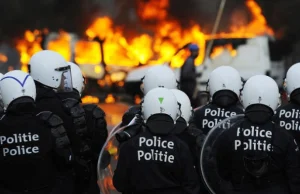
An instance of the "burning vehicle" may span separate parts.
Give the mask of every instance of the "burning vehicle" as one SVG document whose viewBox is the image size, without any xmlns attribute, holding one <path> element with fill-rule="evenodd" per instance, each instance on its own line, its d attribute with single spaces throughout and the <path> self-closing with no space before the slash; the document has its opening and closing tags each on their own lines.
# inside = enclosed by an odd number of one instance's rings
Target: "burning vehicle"
<svg viewBox="0 0 300 194">
<path fill-rule="evenodd" d="M 209 57 L 205 58 L 202 64 L 197 66 L 196 70 L 198 74 L 197 83 L 198 91 L 206 91 L 207 82 L 210 74 L 214 69 L 220 66 L 231 66 L 237 69 L 240 73 L 243 79 L 246 80 L 252 76 L 260 74 L 270 76 L 275 79 L 279 86 L 281 87 L 285 71 L 283 58 L 279 59 L 274 57 L 274 53 L 269 50 L 273 45 L 274 40 L 269 36 L 258 36 L 253 38 L 241 38 L 219 39 L 207 40 L 207 42 L 214 41 L 212 51 L 208 55 Z M 130 71 L 125 81 L 125 86 L 132 95 L 136 95 L 138 93 L 134 93 L 141 83 L 141 79 L 150 67 L 143 67 Z M 180 83 L 180 68 L 174 68 L 178 80 Z"/>
<path fill-rule="evenodd" d="M 258 4 L 253 0 L 246 0 L 245 4 L 251 16 L 250 20 L 245 23 L 235 22 L 230 25 L 230 31 L 211 34 L 204 33 L 200 25 L 192 21 L 184 28 L 176 19 L 168 17 L 167 11 L 169 0 L 151 1 L 139 1 L 138 8 L 138 13 L 141 20 L 148 21 L 152 25 L 144 26 L 145 30 L 139 30 L 139 33 L 130 31 L 125 26 L 114 26 L 113 20 L 108 16 L 96 18 L 86 30 L 84 37 L 64 31 L 56 32 L 50 32 L 46 29 L 40 30 L 26 31 L 23 38 L 16 41 L 16 48 L 20 55 L 21 69 L 27 72 L 27 65 L 30 58 L 35 52 L 45 49 L 53 50 L 59 52 L 67 61 L 71 61 L 79 65 L 87 80 L 87 93 L 98 97 L 103 95 L 103 100 L 108 103 L 116 101 L 116 93 L 122 93 L 133 97 L 135 103 L 139 103 L 141 94 L 140 87 L 141 80 L 148 68 L 154 65 L 168 65 L 173 68 L 179 80 L 180 68 L 189 54 L 186 48 L 190 43 L 197 43 L 200 48 L 199 56 L 195 61 L 197 71 L 199 75 L 197 79 L 199 92 L 205 90 L 207 79 L 210 72 L 215 68 L 222 65 L 230 65 L 238 69 L 245 80 L 256 74 L 265 74 L 274 77 L 280 85 L 284 72 L 283 59 L 274 59 L 273 47 L 276 42 L 273 38 L 274 33 L 267 23 Z M 88 99 L 96 101 L 93 97 Z"/>
</svg>

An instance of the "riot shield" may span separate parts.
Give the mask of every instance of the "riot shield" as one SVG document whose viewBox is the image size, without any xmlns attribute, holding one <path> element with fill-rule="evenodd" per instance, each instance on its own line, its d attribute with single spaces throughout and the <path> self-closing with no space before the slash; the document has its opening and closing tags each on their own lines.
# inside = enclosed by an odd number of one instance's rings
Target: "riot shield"
<svg viewBox="0 0 300 194">
<path fill-rule="evenodd" d="M 120 128 L 119 125 L 114 128 L 111 132 L 100 153 L 98 161 L 97 169 L 98 181 L 97 181 L 100 188 L 102 194 L 119 194 L 119 192 L 114 188 L 113 183 L 113 175 L 117 165 L 119 152 L 118 154 L 119 142 L 118 140 L 117 140 L 115 135 L 120 132 L 135 124 L 134 119 L 128 125 Z"/>
<path fill-rule="evenodd" d="M 119 123 L 119 124 L 115 126 L 112 130 L 111 129 L 108 136 L 108 140 L 110 136 L 111 138 L 111 135 L 115 133 L 121 126 L 122 122 Z M 136 119 L 137 119 L 137 116 L 135 116 L 128 125 L 129 126 L 134 124 Z"/>
<path fill-rule="evenodd" d="M 225 192 L 232 189 L 231 183 L 225 180 L 219 175 L 218 163 L 223 161 L 217 161 L 217 154 L 219 143 L 218 145 L 218 140 L 221 135 L 226 131 L 239 124 L 244 120 L 244 114 L 241 114 L 225 119 L 219 123 L 212 129 L 211 129 L 206 138 L 203 144 L 200 157 L 200 167 L 203 181 L 208 189 L 212 194 L 227 193 Z"/>
<path fill-rule="evenodd" d="M 110 130 L 108 136 L 108 140 L 110 138 L 113 133 L 119 129 L 122 123 L 121 121 L 120 123 Z"/>
</svg>

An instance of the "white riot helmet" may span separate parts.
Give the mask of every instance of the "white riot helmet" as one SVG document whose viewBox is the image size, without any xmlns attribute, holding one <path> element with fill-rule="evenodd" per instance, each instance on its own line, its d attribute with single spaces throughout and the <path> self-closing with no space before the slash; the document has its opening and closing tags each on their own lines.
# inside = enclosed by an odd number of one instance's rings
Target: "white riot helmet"
<svg viewBox="0 0 300 194">
<path fill-rule="evenodd" d="M 241 100 L 241 102 L 245 109 L 249 106 L 255 104 L 260 104 L 265 105 L 269 107 L 274 111 L 277 109 L 280 104 L 280 95 L 278 86 L 276 82 L 271 78 L 267 76 L 263 75 L 257 75 L 248 79 L 244 86 L 242 93 Z"/>
<path fill-rule="evenodd" d="M 192 115 L 192 111 L 193 111 L 189 97 L 183 92 L 181 90 L 175 89 L 171 89 L 171 90 L 175 96 L 178 102 L 179 104 L 180 102 L 180 111 L 181 115 L 180 115 L 186 122 L 188 126 L 189 124 L 189 122 Z"/>
<path fill-rule="evenodd" d="M 13 101 L 18 98 L 23 97 L 29 97 L 35 100 L 36 96 L 36 89 L 34 81 L 30 75 L 29 74 L 19 70 L 15 70 L 9 72 L 4 75 L 0 82 L 0 90 L 2 94 L 2 99 L 4 106 L 4 108 L 7 108 L 10 104 Z"/>
<path fill-rule="evenodd" d="M 180 114 L 178 102 L 175 96 L 169 89 L 163 88 L 156 88 L 149 91 L 144 98 L 144 99 L 141 105 L 143 117 L 146 122 L 152 115 L 159 114 L 164 114 L 169 115 L 173 120 L 175 124 L 177 119 L 180 115 Z"/>
<path fill-rule="evenodd" d="M 175 74 L 172 70 L 172 69 L 164 65 L 160 65 L 162 66 L 155 66 L 150 68 L 146 73 L 142 81 L 143 81 L 142 92 L 143 90 L 144 95 L 145 95 L 151 90 L 155 88 L 160 87 L 170 89 L 176 89 L 178 85 Z"/>
<path fill-rule="evenodd" d="M 52 88 L 55 89 L 63 91 L 72 91 L 73 89 L 72 82 L 71 69 L 70 67 L 62 56 L 58 53 L 53 51 L 48 50 L 44 50 L 34 54 L 31 58 L 29 64 L 29 70 L 30 74 L 34 80 L 44 85 Z"/>
<path fill-rule="evenodd" d="M 288 69 L 284 83 L 284 88 L 288 95 L 289 95 L 295 90 L 299 88 L 300 88 L 300 63 L 297 63 L 293 65 Z"/>
<path fill-rule="evenodd" d="M 84 89 L 85 84 L 85 80 L 82 74 L 81 70 L 78 65 L 75 64 L 71 62 L 67 62 L 68 64 L 68 66 L 69 64 L 71 68 L 72 80 L 73 88 L 77 90 L 79 92 L 80 96 L 81 94 Z"/>
<path fill-rule="evenodd" d="M 229 90 L 235 93 L 238 97 L 240 96 L 240 92 L 243 86 L 243 83 L 240 75 L 238 71 L 235 69 L 229 66 L 221 66 L 212 71 L 209 77 L 208 84 L 208 89 L 210 93 L 210 96 L 212 96 L 217 92 L 221 90 Z"/>
</svg>

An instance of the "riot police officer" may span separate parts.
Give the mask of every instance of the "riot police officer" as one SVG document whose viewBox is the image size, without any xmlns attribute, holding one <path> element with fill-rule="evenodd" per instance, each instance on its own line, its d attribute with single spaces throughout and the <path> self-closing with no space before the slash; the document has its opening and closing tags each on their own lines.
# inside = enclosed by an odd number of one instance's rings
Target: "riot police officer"
<svg viewBox="0 0 300 194">
<path fill-rule="evenodd" d="M 34 81 L 27 73 L 17 70 L 5 74 L 0 83 L 0 89 L 2 94 L 2 98 L 6 111 L 0 120 L 0 168 L 1 172 L 0 177 L 0 194 L 21 194 L 25 193 L 32 194 L 49 194 L 72 193 L 72 190 L 63 190 L 59 182 L 56 178 L 56 173 L 61 170 L 59 164 L 63 163 L 67 165 L 71 162 L 72 154 L 70 147 L 70 143 L 65 131 L 62 120 L 57 116 L 50 112 L 44 111 L 36 115 L 34 102 L 36 97 L 36 89 Z"/>
<path fill-rule="evenodd" d="M 178 87 L 178 83 L 176 79 L 176 77 L 173 71 L 169 67 L 165 66 L 155 66 L 150 68 L 142 79 L 142 82 L 141 89 L 145 96 L 150 90 L 151 90 L 155 88 L 160 87 L 171 89 L 175 89 Z M 140 106 L 138 105 L 139 106 L 134 106 L 129 109 L 123 116 L 121 126 L 125 126 L 128 125 L 135 117 L 135 122 L 136 124 L 126 130 L 127 133 L 122 133 L 118 134 L 118 138 L 120 141 L 124 141 L 135 135 L 139 132 L 141 123 L 142 123 L 141 115 L 140 110 Z"/>
<path fill-rule="evenodd" d="M 182 91 L 177 89 L 171 89 L 172 92 L 175 96 L 177 100 L 180 105 L 180 111 L 181 115 L 176 121 L 175 129 L 174 129 L 173 133 L 175 134 L 183 141 L 189 146 L 191 153 L 194 158 L 195 166 L 197 173 L 200 173 L 199 165 L 198 165 L 200 160 L 199 155 L 205 136 L 201 130 L 197 128 L 191 120 L 194 111 L 191 105 L 191 103 L 189 97 Z M 198 184 L 200 184 L 200 193 L 203 194 L 208 193 L 208 192 L 202 182 Z"/>
<path fill-rule="evenodd" d="M 289 102 L 288 104 L 280 107 L 276 110 L 276 113 L 274 117 L 274 122 L 275 122 L 281 126 L 279 127 L 285 128 L 296 140 L 299 146 L 300 140 L 300 126 L 299 122 L 300 116 L 300 83 L 300 63 L 297 63 L 290 67 L 286 75 L 284 86 L 285 91 L 286 91 L 288 96 Z"/>
<path fill-rule="evenodd" d="M 206 134 L 219 122 L 224 119 L 238 114 L 243 113 L 243 111 L 238 105 L 239 101 L 240 91 L 242 89 L 243 83 L 241 78 L 237 70 L 229 66 L 221 66 L 212 71 L 209 77 L 207 88 L 211 96 L 210 101 L 208 104 L 195 110 L 194 119 L 195 125 L 200 129 Z"/>
<path fill-rule="evenodd" d="M 71 62 L 68 62 L 71 68 L 72 79 L 73 87 L 73 92 L 68 92 L 58 93 L 67 108 L 66 110 L 69 114 L 73 116 L 75 120 L 79 121 L 80 119 L 83 123 L 76 122 L 77 126 L 82 129 L 82 139 L 86 144 L 86 153 L 83 157 L 84 161 L 90 166 L 90 174 L 87 174 L 88 178 L 90 182 L 90 185 L 86 185 L 81 186 L 89 193 L 99 193 L 99 189 L 96 183 L 97 179 L 96 172 L 96 167 L 98 158 L 102 147 L 105 142 L 108 135 L 107 128 L 107 124 L 105 119 L 105 115 L 104 111 L 95 104 L 90 104 L 80 105 L 81 99 L 81 95 L 84 89 L 85 83 L 84 78 L 80 69 L 77 65 Z M 85 181 L 85 184 L 89 183 L 88 181 Z"/>
<path fill-rule="evenodd" d="M 80 129 L 78 129 L 78 126 L 74 125 L 74 120 L 72 116 L 68 114 L 65 110 L 66 108 L 60 97 L 57 93 L 60 92 L 69 92 L 73 91 L 71 71 L 70 67 L 61 55 L 53 51 L 48 50 L 44 50 L 34 54 L 31 58 L 29 64 L 29 70 L 30 74 L 34 80 L 36 85 L 37 92 L 36 103 L 36 108 L 37 112 L 46 111 L 50 111 L 58 115 L 64 122 L 64 126 L 67 131 L 68 136 L 71 142 L 72 148 L 74 155 L 74 164 L 72 168 L 66 167 L 65 165 L 65 172 L 60 174 L 62 187 L 71 189 L 75 187 L 74 176 L 74 169 L 75 171 L 76 178 L 82 178 L 81 174 L 85 173 L 89 169 L 84 165 L 86 164 L 81 162 L 81 157 L 82 153 L 85 153 L 85 145 L 81 138 Z M 76 191 L 80 191 L 80 189 L 76 187 Z M 75 186 L 81 186 L 79 184 Z M 81 120 L 78 121 L 82 122 Z"/>
<path fill-rule="evenodd" d="M 193 158 L 187 145 L 176 136 L 171 134 L 174 129 L 176 121 L 178 117 L 179 109 L 176 98 L 172 92 L 165 88 L 155 88 L 147 93 L 142 104 L 142 112 L 146 127 L 146 130 L 121 145 L 117 167 L 114 174 L 113 183 L 116 189 L 120 192 L 128 192 L 148 194 L 153 193 L 159 194 L 160 193 L 188 193 L 195 194 L 199 193 L 198 178 L 193 165 Z"/>
<path fill-rule="evenodd" d="M 211 164 L 211 173 L 215 168 L 223 181 L 213 179 L 212 185 L 219 183 L 223 184 L 216 187 L 210 187 L 215 189 L 215 193 L 237 193 L 246 194 L 255 193 L 259 194 L 267 193 L 282 194 L 299 193 L 300 183 L 299 149 L 294 138 L 287 133 L 284 129 L 272 122 L 272 118 L 276 109 L 280 103 L 278 86 L 272 78 L 264 75 L 258 75 L 252 77 L 245 83 L 241 98 L 242 103 L 245 109 L 245 115 L 235 122 L 233 117 L 225 120 L 210 132 L 204 145 L 204 149 L 210 147 L 211 156 L 210 161 L 204 159 L 202 162 Z M 203 167 L 204 177 L 206 176 L 207 168 Z M 206 144 L 206 142 L 216 142 L 210 145 Z M 225 126 L 230 126 L 227 130 Z"/>
<path fill-rule="evenodd" d="M 171 91 L 175 96 L 177 100 L 180 105 L 180 110 L 181 116 L 176 120 L 176 124 L 173 133 L 175 134 L 188 145 L 191 151 L 191 152 L 195 159 L 197 158 L 199 151 L 201 147 L 201 143 L 205 137 L 201 130 L 197 129 L 190 121 L 193 114 L 193 109 L 189 98 L 185 93 L 180 90 L 176 89 L 171 89 Z M 197 161 L 199 160 L 194 160 Z"/>
<path fill-rule="evenodd" d="M 197 106 L 196 100 L 195 97 L 195 93 L 197 88 L 197 84 L 196 79 L 197 77 L 195 65 L 195 59 L 198 57 L 200 48 L 199 48 L 197 44 L 191 44 L 188 46 L 190 53 L 190 55 L 185 61 L 181 68 L 180 75 L 180 89 L 187 94 L 191 102 L 193 107 Z"/>
</svg>

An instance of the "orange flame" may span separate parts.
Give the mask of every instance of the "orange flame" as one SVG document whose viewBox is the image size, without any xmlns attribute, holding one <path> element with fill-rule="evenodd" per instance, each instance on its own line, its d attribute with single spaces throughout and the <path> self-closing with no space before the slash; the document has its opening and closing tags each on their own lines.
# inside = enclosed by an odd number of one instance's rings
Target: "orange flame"
<svg viewBox="0 0 300 194">
<path fill-rule="evenodd" d="M 212 58 L 214 58 L 220 55 L 224 50 L 228 50 L 230 53 L 230 55 L 234 57 L 235 55 L 236 57 L 237 51 L 234 49 L 233 48 L 231 44 L 227 44 L 223 46 L 218 46 L 214 47 L 214 48 L 210 56 Z"/>
<path fill-rule="evenodd" d="M 81 98 L 82 103 L 85 104 L 98 104 L 99 102 L 99 98 L 92 96 L 85 96 Z"/>
<path fill-rule="evenodd" d="M 141 99 L 139 95 L 135 95 L 134 100 L 135 104 L 140 104 L 141 103 Z"/>
<path fill-rule="evenodd" d="M 76 42 L 74 51 L 70 51 L 70 36 L 65 32 L 60 32 L 60 36 L 55 40 L 51 41 L 48 46 L 49 49 L 54 50 L 62 54 L 69 61 L 73 53 L 75 62 L 81 65 L 86 65 L 90 64 L 97 65 L 102 61 L 99 42 L 94 39 L 98 37 L 103 44 L 104 54 L 104 60 L 107 65 L 136 66 L 140 63 L 153 65 L 171 62 L 171 67 L 181 67 L 189 53 L 186 49 L 183 49 L 174 56 L 175 53 L 185 44 L 191 42 L 198 44 L 200 48 L 200 52 L 198 57 L 194 63 L 200 64 L 204 61 L 206 41 L 213 38 L 249 38 L 265 34 L 274 35 L 273 30 L 268 25 L 259 5 L 253 0 L 246 0 L 245 4 L 249 10 L 252 16 L 252 20 L 247 24 L 244 22 L 238 22 L 238 25 L 234 24 L 230 27 L 231 31 L 227 33 L 223 32 L 213 36 L 209 34 L 204 34 L 200 26 L 195 24 L 188 28 L 183 29 L 178 22 L 168 18 L 169 0 L 151 0 L 147 1 L 137 1 L 139 17 L 143 20 L 155 20 L 156 26 L 151 30 L 154 30 L 154 35 L 143 34 L 137 35 L 130 39 L 126 39 L 124 34 L 122 28 L 114 26 L 113 21 L 108 17 L 97 18 L 90 26 L 85 33 L 89 40 L 80 40 Z M 31 56 L 36 52 L 41 50 L 40 44 L 41 40 L 40 35 L 41 31 L 26 31 L 23 39 L 18 41 L 16 47 L 21 56 L 22 69 L 26 71 L 26 66 Z M 100 85 L 111 84 L 111 82 L 120 81 L 123 75 L 117 74 L 112 77 L 105 77 L 105 79 L 97 83 Z M 230 51 L 233 57 L 235 51 L 227 45 L 225 48 Z M 104 70 L 95 68 L 95 73 Z M 212 57 L 216 56 L 217 51 L 213 51 Z M 222 52 L 222 48 L 218 48 L 218 53 Z"/>
<path fill-rule="evenodd" d="M 8 59 L 6 55 L 2 53 L 0 53 L 0 62 L 4 63 L 8 61 Z"/>
<path fill-rule="evenodd" d="M 167 9 L 169 6 L 169 1 L 167 0 L 151 0 L 147 2 L 143 1 L 137 1 L 139 9 L 138 8 L 138 13 L 142 20 L 153 20 L 153 19 L 157 20 L 161 20 L 166 19 L 167 15 Z"/>
<path fill-rule="evenodd" d="M 21 68 L 22 71 L 28 72 L 28 70 L 27 66 L 30 60 L 30 57 L 35 53 L 42 50 L 41 45 L 42 38 L 40 37 L 41 33 L 42 32 L 37 30 L 31 31 L 27 30 L 24 34 L 24 38 L 20 40 L 17 41 L 16 48 L 20 54 L 20 61 L 22 65 Z"/>
<path fill-rule="evenodd" d="M 106 103 L 115 103 L 116 100 L 115 99 L 113 95 L 111 94 L 110 94 L 106 97 L 105 102 Z"/>
<path fill-rule="evenodd" d="M 48 43 L 48 47 L 47 49 L 55 51 L 61 54 L 65 59 L 65 60 L 70 61 L 71 59 L 71 47 L 70 42 L 71 38 L 70 36 L 67 32 L 61 31 L 56 39 L 51 41 Z"/>
</svg>

